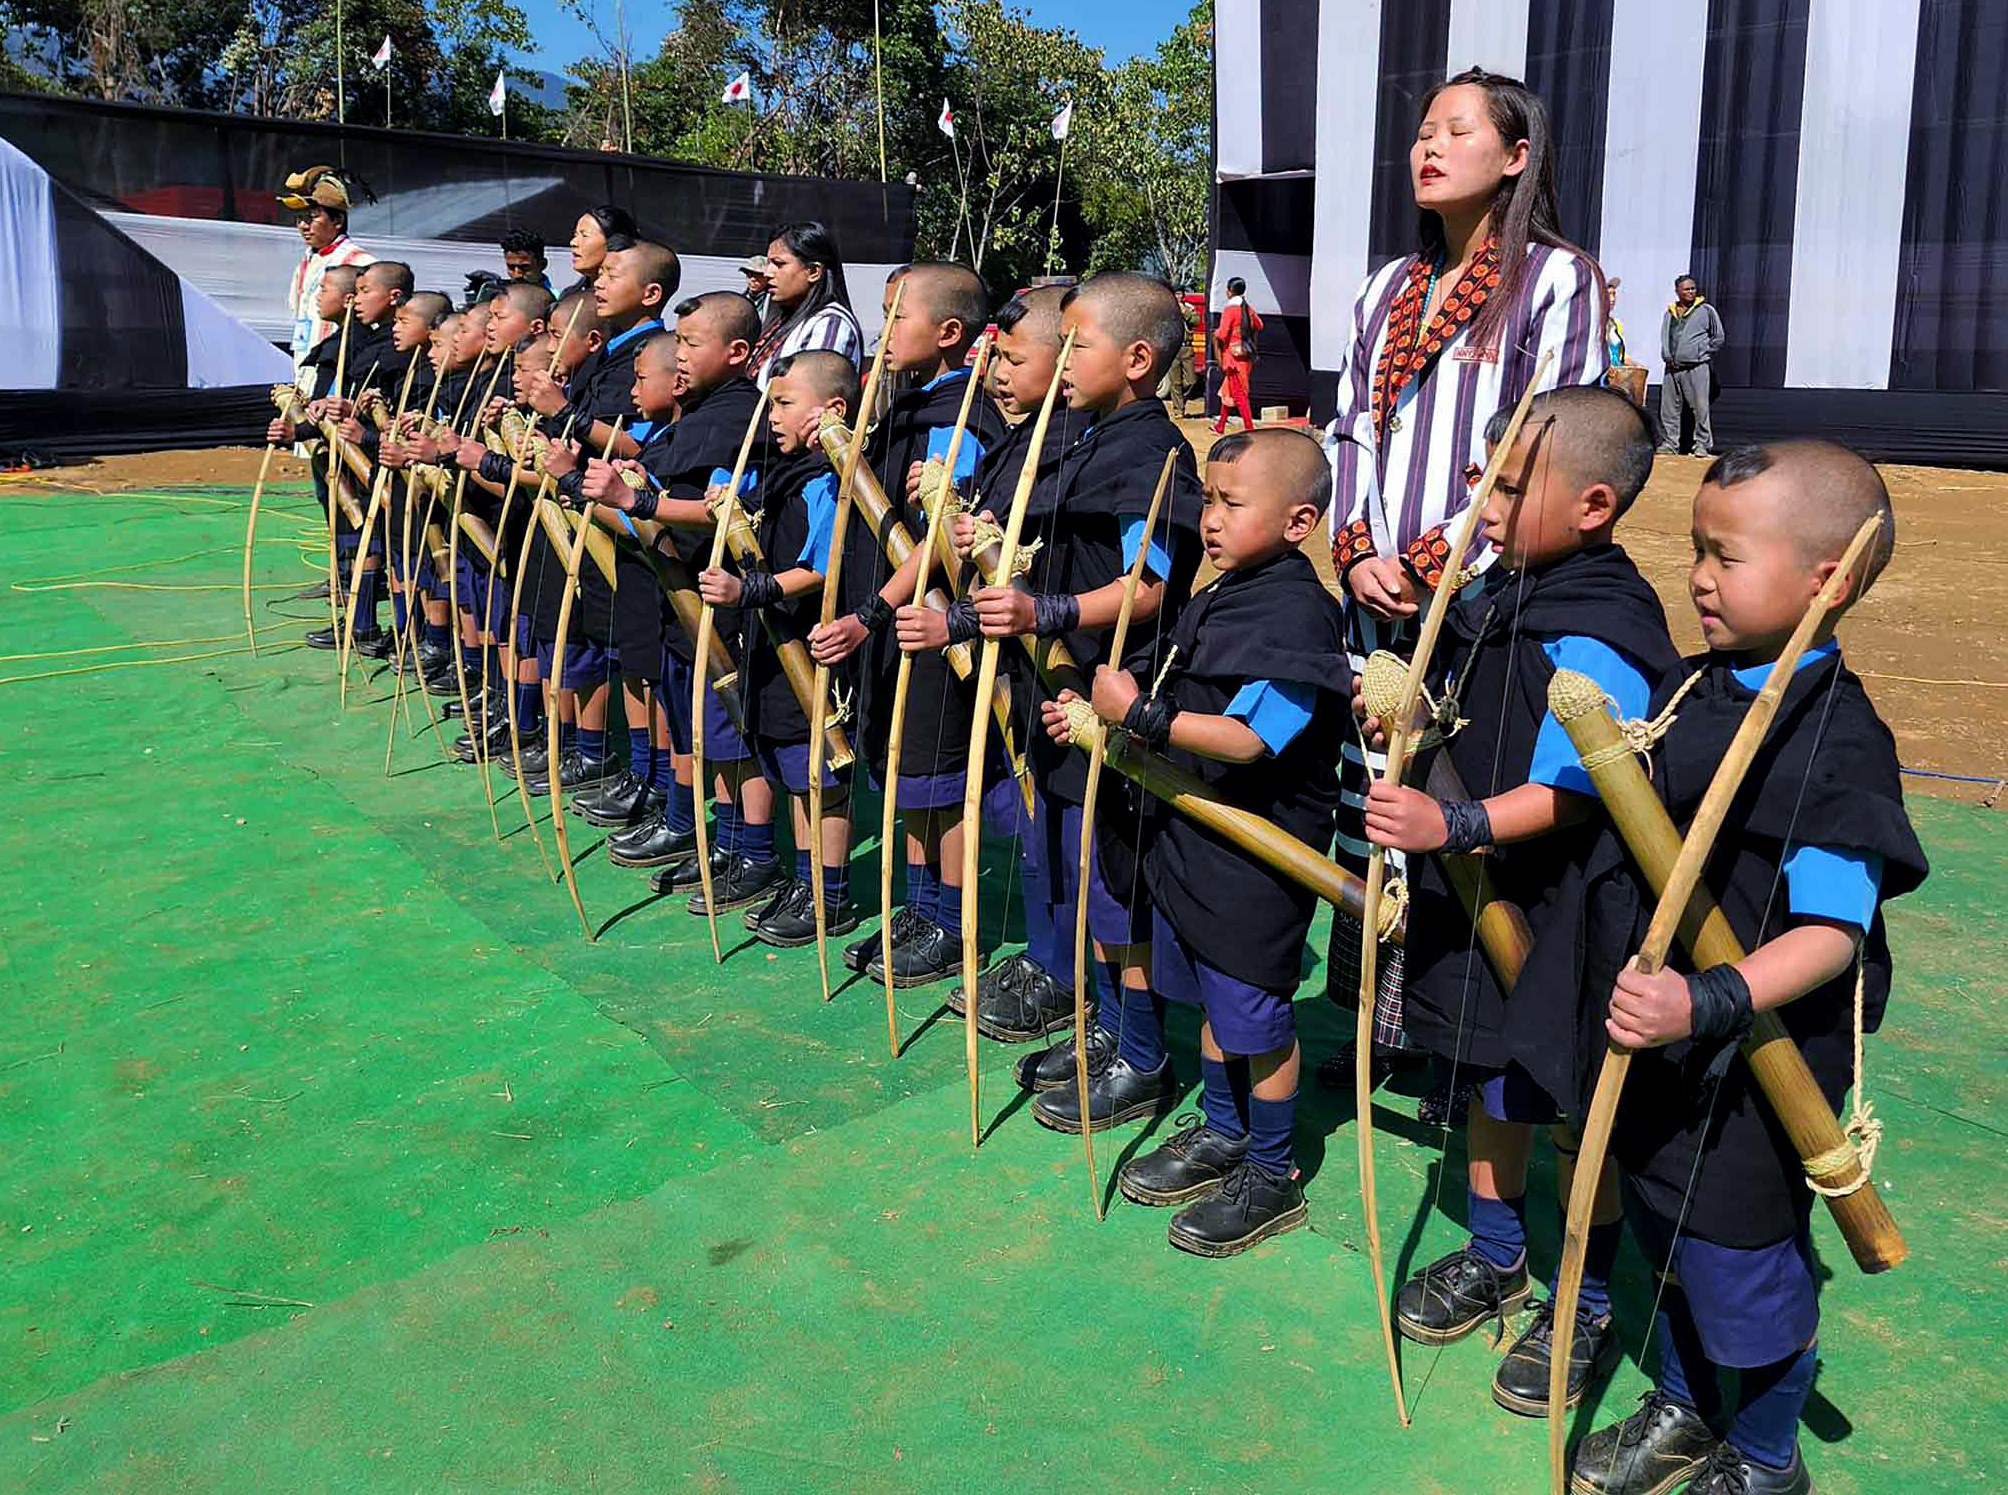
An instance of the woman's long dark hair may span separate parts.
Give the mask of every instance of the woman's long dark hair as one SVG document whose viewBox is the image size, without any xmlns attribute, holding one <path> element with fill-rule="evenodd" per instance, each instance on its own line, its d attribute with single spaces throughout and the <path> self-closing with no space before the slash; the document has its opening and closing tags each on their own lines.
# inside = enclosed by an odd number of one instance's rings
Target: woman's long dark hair
<svg viewBox="0 0 2008 1495">
<path fill-rule="evenodd" d="M 770 307 L 762 341 L 768 342 L 767 334 L 790 330 L 828 305 L 835 303 L 854 315 L 849 299 L 842 258 L 832 235 L 819 221 L 803 221 L 782 226 L 769 236 L 769 242 L 782 242 L 798 259 L 823 266 L 824 273 L 796 306 L 790 309 L 781 306 L 770 297 Z"/>
<path fill-rule="evenodd" d="M 1555 185 L 1556 168 L 1552 129 L 1545 103 L 1521 81 L 1474 66 L 1434 86 L 1423 96 L 1419 118 L 1424 118 L 1440 93 L 1451 86 L 1474 85 L 1485 92 L 1491 122 L 1509 148 L 1524 138 L 1529 150 L 1521 173 L 1501 179 L 1488 211 L 1491 230 L 1499 242 L 1500 284 L 1472 323 L 1474 344 L 1491 347 L 1528 271 L 1527 247 L 1537 243 L 1582 256 L 1590 265 L 1601 299 L 1605 277 L 1592 255 L 1561 235 Z M 1448 250 L 1441 218 L 1434 210 L 1420 209 L 1418 217 L 1418 252 L 1433 264 L 1445 260 Z"/>
<path fill-rule="evenodd" d="M 600 205 L 588 210 L 587 215 L 595 219 L 608 243 L 609 251 L 630 248 L 640 237 L 636 221 L 627 209 L 610 203 Z"/>
</svg>

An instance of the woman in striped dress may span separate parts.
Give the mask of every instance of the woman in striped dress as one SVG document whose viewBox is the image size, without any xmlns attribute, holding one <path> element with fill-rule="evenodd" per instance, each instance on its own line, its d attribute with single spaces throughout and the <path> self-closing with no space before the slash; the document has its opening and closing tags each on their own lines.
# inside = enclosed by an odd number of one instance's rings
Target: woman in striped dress
<svg viewBox="0 0 2008 1495">
<path fill-rule="evenodd" d="M 766 323 L 749 365 L 749 374 L 765 389 L 774 363 L 782 357 L 805 350 L 826 350 L 840 353 L 856 365 L 862 360 L 863 340 L 860 326 L 850 306 L 841 257 L 832 237 L 820 222 L 805 222 L 785 226 L 776 233 L 768 247 L 770 302 Z"/>
<path fill-rule="evenodd" d="M 1556 353 L 1539 387 L 1601 383 L 1607 372 L 1602 275 L 1594 260 L 1559 234 L 1551 128 L 1544 104 L 1519 81 L 1473 68 L 1428 92 L 1411 154 L 1411 181 L 1418 212 L 1418 249 L 1369 275 L 1355 300 L 1353 332 L 1339 376 L 1339 413 L 1327 433 L 1336 475 L 1332 516 L 1334 566 L 1344 585 L 1349 644 L 1356 670 L 1376 648 L 1410 653 L 1418 611 L 1450 562 L 1446 538 L 1486 460 L 1483 430 L 1493 411 L 1517 403 L 1545 351 Z M 1367 854 L 1361 811 L 1368 774 L 1383 764 L 1356 742 L 1345 747 L 1337 850 L 1341 862 L 1363 869 Z M 1384 951 L 1374 1019 L 1376 1059 L 1389 1066 L 1411 1051 L 1402 1032 L 1400 951 Z M 1327 991 L 1344 1006 L 1357 1003 L 1359 926 L 1341 917 L 1333 923 Z M 1320 1080 L 1349 1085 L 1354 1062 L 1349 1049 L 1320 1068 Z M 1481 542 L 1469 563 L 1482 571 L 1495 557 Z M 1425 1110 L 1453 1105 L 1444 1091 Z"/>
</svg>

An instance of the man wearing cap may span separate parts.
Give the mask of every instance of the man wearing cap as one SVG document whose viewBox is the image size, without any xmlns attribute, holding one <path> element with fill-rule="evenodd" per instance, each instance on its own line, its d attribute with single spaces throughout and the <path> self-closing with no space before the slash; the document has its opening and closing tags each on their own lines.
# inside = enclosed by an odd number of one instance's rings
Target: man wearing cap
<svg viewBox="0 0 2008 1495">
<path fill-rule="evenodd" d="M 336 324 L 320 320 L 315 310 L 322 277 L 331 265 L 367 266 L 376 257 L 346 235 L 353 182 L 335 167 L 317 166 L 289 175 L 278 202 L 298 215 L 296 223 L 306 249 L 289 286 L 288 305 L 294 316 L 291 348 L 299 387 L 311 394 L 313 370 L 305 364 L 308 355 L 317 344 L 337 331 Z"/>
<path fill-rule="evenodd" d="M 756 312 L 764 318 L 766 311 L 766 300 L 771 287 L 769 260 L 764 254 L 754 254 L 742 262 L 741 270 L 746 280 L 745 295 L 753 302 Z"/>
</svg>

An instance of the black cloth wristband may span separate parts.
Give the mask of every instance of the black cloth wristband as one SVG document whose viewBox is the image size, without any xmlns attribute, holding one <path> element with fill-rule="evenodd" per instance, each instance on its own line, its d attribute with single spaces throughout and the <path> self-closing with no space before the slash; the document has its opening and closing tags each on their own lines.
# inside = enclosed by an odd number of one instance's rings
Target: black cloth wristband
<svg viewBox="0 0 2008 1495">
<path fill-rule="evenodd" d="M 640 486 L 629 489 L 631 500 L 625 510 L 631 518 L 645 520 L 654 518 L 657 514 L 659 493 L 653 486 L 645 480 Z"/>
<path fill-rule="evenodd" d="M 575 507 L 584 507 L 584 502 L 582 495 L 583 471 L 577 467 L 556 479 L 555 488 Z"/>
<path fill-rule="evenodd" d="M 1140 693 L 1134 700 L 1123 721 L 1123 729 L 1153 750 L 1163 751 L 1169 744 L 1172 721 L 1179 712 L 1168 699 L 1158 696 L 1145 696 Z"/>
<path fill-rule="evenodd" d="M 773 572 L 762 570 L 748 570 L 741 574 L 742 593 L 738 605 L 745 608 L 759 608 L 768 607 L 783 600 L 783 590 L 777 577 Z"/>
<path fill-rule="evenodd" d="M 1437 801 L 1445 822 L 1447 835 L 1442 850 L 1451 853 L 1467 853 L 1492 844 L 1493 836 L 1488 813 L 1483 802 L 1475 800 L 1444 799 Z"/>
<path fill-rule="evenodd" d="M 1692 1008 L 1692 1050 L 1684 1065 L 1693 1089 L 1702 1090 L 1720 1081 L 1752 1026 L 1755 1014 L 1748 982 L 1733 964 L 1721 963 L 1692 974 L 1686 979 Z"/>
<path fill-rule="evenodd" d="M 491 483 L 506 484 L 512 475 L 514 465 L 505 453 L 491 451 L 484 454 L 479 465 L 479 476 Z"/>
<path fill-rule="evenodd" d="M 981 636 L 981 630 L 974 602 L 965 596 L 952 602 L 944 615 L 946 625 L 947 641 L 950 645 L 973 641 Z"/>
<path fill-rule="evenodd" d="M 1042 637 L 1049 637 L 1070 632 L 1078 628 L 1080 613 L 1078 597 L 1073 594 L 1034 594 L 1033 634 Z"/>
<path fill-rule="evenodd" d="M 894 619 L 895 610 L 882 596 L 874 592 L 856 610 L 855 614 L 868 633 L 877 635 Z"/>
</svg>

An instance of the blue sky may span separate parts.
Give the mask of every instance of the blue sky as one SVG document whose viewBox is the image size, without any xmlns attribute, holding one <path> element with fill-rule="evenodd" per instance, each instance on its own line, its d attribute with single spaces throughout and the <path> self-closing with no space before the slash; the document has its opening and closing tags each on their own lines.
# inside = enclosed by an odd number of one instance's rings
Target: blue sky
<svg viewBox="0 0 2008 1495">
<path fill-rule="evenodd" d="M 1112 64 L 1141 52 L 1152 52 L 1190 8 L 1178 0 L 1097 0 L 1092 6 L 1070 0 L 1016 0 L 1039 25 L 1072 27 L 1089 44 L 1102 47 Z M 595 49 L 590 31 L 577 20 L 563 0 L 521 0 L 545 51 L 528 60 L 531 65 L 561 73 L 566 63 Z M 648 55 L 666 24 L 669 8 L 656 0 L 626 0 L 627 19 L 636 55 Z M 614 34 L 615 0 L 580 0 L 589 13 L 596 13 L 600 27 L 610 36 Z"/>
</svg>

